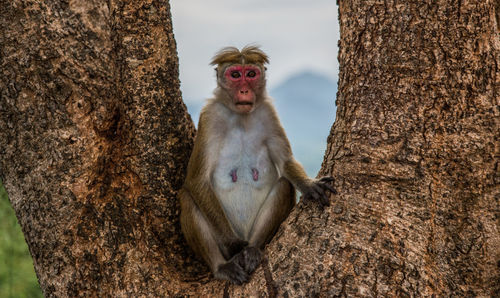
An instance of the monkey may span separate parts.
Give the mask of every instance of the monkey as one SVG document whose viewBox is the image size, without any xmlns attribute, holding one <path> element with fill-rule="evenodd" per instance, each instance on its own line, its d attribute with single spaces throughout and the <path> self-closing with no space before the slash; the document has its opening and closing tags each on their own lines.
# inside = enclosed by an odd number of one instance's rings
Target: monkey
<svg viewBox="0 0 500 298">
<path fill-rule="evenodd" d="M 234 47 L 226 47 L 217 52 L 210 64 L 216 67 L 217 86 L 213 97 L 207 101 L 200 114 L 197 133 L 187 169 L 186 179 L 179 193 L 181 212 L 180 218 L 181 228 L 188 245 L 208 264 L 215 278 L 238 284 L 248 282 L 250 275 L 261 262 L 262 250 L 271 239 L 280 225 L 286 218 L 296 203 L 295 188 L 301 192 L 304 200 L 317 200 L 321 206 L 329 205 L 328 192 L 336 193 L 332 185 L 333 177 L 314 179 L 309 178 L 301 164 L 295 160 L 289 142 L 266 90 L 265 65 L 269 63 L 269 57 L 257 46 L 246 46 L 240 50 Z"/>
</svg>

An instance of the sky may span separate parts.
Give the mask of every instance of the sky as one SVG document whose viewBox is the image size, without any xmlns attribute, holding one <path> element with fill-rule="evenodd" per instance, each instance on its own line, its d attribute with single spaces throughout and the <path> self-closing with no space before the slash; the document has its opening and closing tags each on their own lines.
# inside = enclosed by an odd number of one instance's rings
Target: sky
<svg viewBox="0 0 500 298">
<path fill-rule="evenodd" d="M 220 49 L 226 46 L 235 46 L 240 48 L 248 44 L 258 44 L 270 57 L 267 75 L 268 88 L 271 89 L 293 75 L 303 71 L 312 71 L 325 75 L 335 81 L 337 80 L 338 66 L 337 58 L 339 33 L 337 6 L 334 0 L 261 0 L 245 1 L 223 0 L 210 1 L 204 0 L 170 0 L 174 32 L 179 57 L 181 88 L 186 104 L 203 101 L 211 96 L 216 85 L 214 68 L 208 64 L 214 54 Z"/>
</svg>

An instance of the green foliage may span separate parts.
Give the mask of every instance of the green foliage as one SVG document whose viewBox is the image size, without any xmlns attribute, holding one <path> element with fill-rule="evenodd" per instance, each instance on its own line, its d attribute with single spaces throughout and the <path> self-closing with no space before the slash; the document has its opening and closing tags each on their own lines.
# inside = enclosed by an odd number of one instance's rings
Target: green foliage
<svg viewBox="0 0 500 298">
<path fill-rule="evenodd" d="M 31 257 L 28 248 L 14 212 L 8 199 L 7 194 L 1 182 L 0 183 L 0 297 L 43 297 L 35 274 Z"/>
</svg>

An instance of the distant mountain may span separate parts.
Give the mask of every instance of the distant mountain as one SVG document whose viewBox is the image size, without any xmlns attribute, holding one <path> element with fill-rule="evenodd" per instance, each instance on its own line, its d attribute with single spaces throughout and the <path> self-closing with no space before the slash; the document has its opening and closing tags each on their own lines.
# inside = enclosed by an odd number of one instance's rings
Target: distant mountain
<svg viewBox="0 0 500 298">
<path fill-rule="evenodd" d="M 275 99 L 275 105 L 277 109 L 283 125 L 292 145 L 292 149 L 296 157 L 304 166 L 309 175 L 315 177 L 320 168 L 326 148 L 326 141 L 335 118 L 336 112 L 335 101 L 337 89 L 337 83 L 329 78 L 320 74 L 313 72 L 302 72 L 291 77 L 275 88 L 270 91 L 270 95 Z"/>
<path fill-rule="evenodd" d="M 296 159 L 302 163 L 311 177 L 315 177 L 320 168 L 326 148 L 326 141 L 331 127 L 335 119 L 336 109 L 334 102 L 336 97 L 337 87 L 337 83 L 329 78 L 320 74 L 313 72 L 302 72 L 292 76 L 276 87 L 269 92 L 274 99 L 274 103 L 291 144 Z M 186 101 L 188 109 L 193 121 L 197 124 L 200 111 L 205 101 Z"/>
</svg>

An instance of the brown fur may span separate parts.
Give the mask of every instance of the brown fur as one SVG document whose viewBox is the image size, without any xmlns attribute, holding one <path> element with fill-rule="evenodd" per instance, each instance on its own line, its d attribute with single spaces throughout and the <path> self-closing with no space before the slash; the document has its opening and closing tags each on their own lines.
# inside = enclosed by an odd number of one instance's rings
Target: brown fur
<svg viewBox="0 0 500 298">
<path fill-rule="evenodd" d="M 290 181 L 294 181 L 298 188 L 301 189 L 308 183 L 309 179 L 302 166 L 302 165 L 295 160 L 294 159 L 290 159 L 284 163 L 284 165 L 283 169 L 286 176 Z"/>
<path fill-rule="evenodd" d="M 233 64 L 258 64 L 263 65 L 269 63 L 269 58 L 259 47 L 255 46 L 245 46 L 241 51 L 234 47 L 227 47 L 220 50 L 213 58 L 210 64 L 213 65 L 220 65 L 228 63 Z"/>
<path fill-rule="evenodd" d="M 181 200 L 196 198 L 193 203 L 201 212 L 212 225 L 215 236 L 219 246 L 223 248 L 221 252 L 227 260 L 237 252 L 232 249 L 234 246 L 236 250 L 243 242 L 236 237 L 212 189 L 208 176 L 204 175 L 204 171 L 207 171 L 206 166 L 207 162 L 204 150 L 209 140 L 210 135 L 204 124 L 209 121 L 205 119 L 208 112 L 203 112 L 200 118 L 199 127 L 194 146 L 188 165 L 187 176 L 180 196 Z M 185 229 L 184 234 L 188 234 L 190 229 Z M 182 220 L 183 214 L 180 215 Z"/>
</svg>

